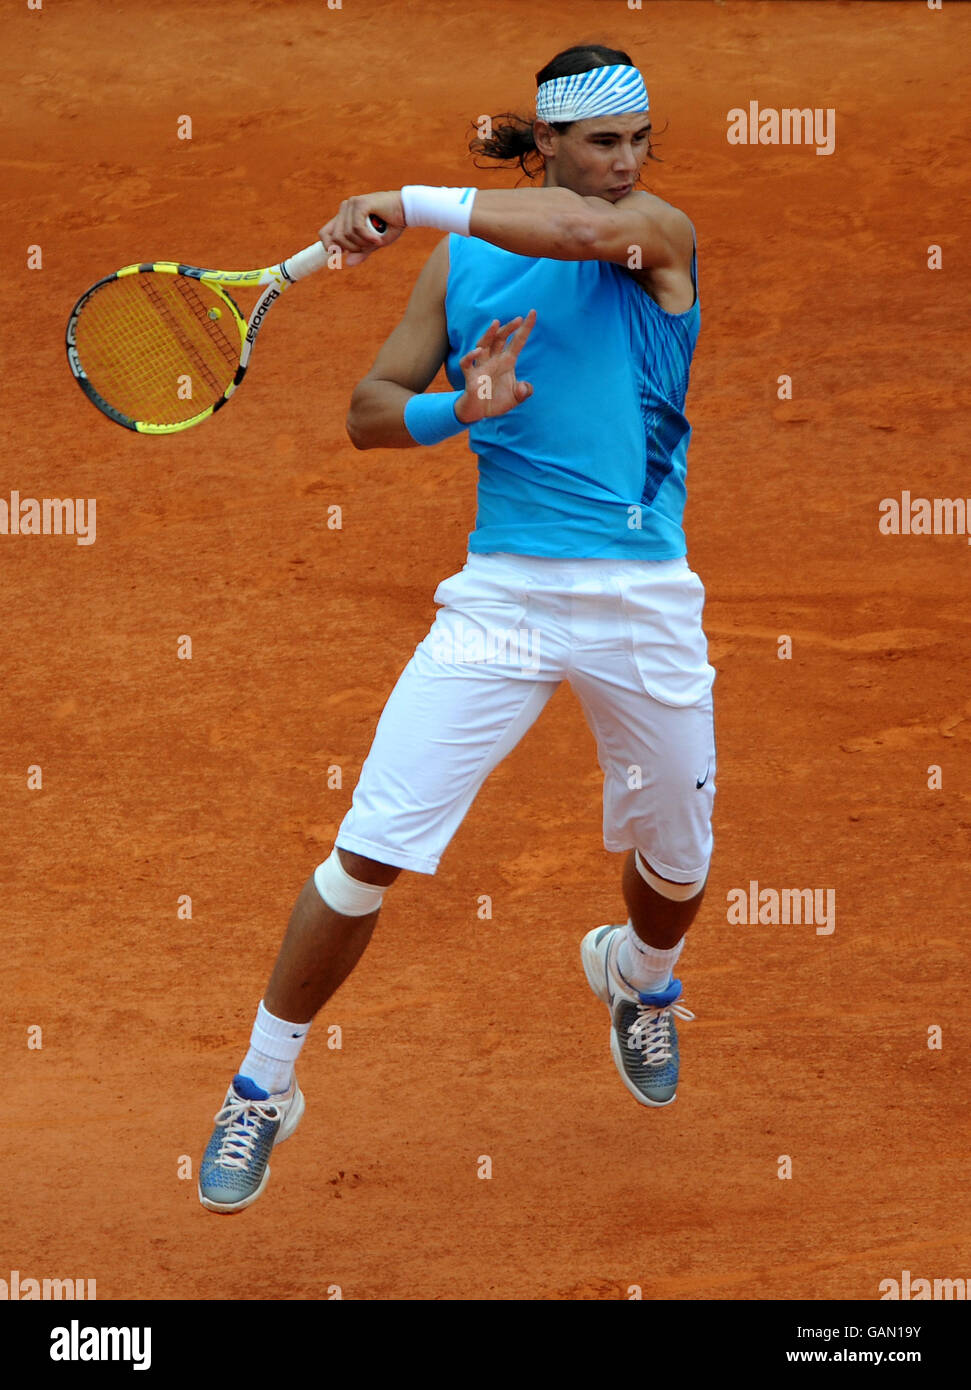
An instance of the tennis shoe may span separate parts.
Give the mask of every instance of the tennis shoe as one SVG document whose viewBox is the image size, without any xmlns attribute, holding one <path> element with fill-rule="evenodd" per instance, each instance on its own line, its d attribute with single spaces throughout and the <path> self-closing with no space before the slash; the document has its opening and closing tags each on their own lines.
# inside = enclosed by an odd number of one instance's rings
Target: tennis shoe
<svg viewBox="0 0 971 1390">
<path fill-rule="evenodd" d="M 270 1175 L 269 1160 L 271 1149 L 294 1133 L 305 1108 L 304 1098 L 295 1080 L 287 1092 L 271 1096 L 248 1078 L 237 1074 L 233 1079 L 222 1107 L 215 1117 L 215 1127 L 203 1157 L 198 1184 L 199 1201 L 208 1210 L 220 1213 L 235 1213 L 255 1202 L 265 1189 Z"/>
<path fill-rule="evenodd" d="M 679 1047 L 675 1018 L 693 1020 L 695 1015 L 677 1002 L 682 992 L 681 980 L 674 980 L 665 990 L 655 993 L 641 993 L 621 976 L 617 963 L 617 954 L 625 928 L 606 924 L 587 933 L 581 945 L 581 958 L 588 983 L 593 991 L 607 1006 L 611 1016 L 611 1053 L 623 1083 L 639 1103 L 653 1107 L 669 1105 L 676 1097 L 679 1074 Z"/>
</svg>

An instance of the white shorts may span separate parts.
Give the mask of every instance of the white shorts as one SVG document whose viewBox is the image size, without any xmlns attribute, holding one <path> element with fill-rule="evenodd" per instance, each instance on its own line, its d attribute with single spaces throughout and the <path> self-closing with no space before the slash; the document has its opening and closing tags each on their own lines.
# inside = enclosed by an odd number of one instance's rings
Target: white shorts
<svg viewBox="0 0 971 1390">
<path fill-rule="evenodd" d="M 593 734 L 604 779 L 603 836 L 607 851 L 637 850 L 661 876 L 684 884 L 704 877 L 712 851 L 711 815 L 715 786 L 715 747 L 712 694 L 714 676 L 701 623 L 705 589 L 685 559 L 659 562 L 551 558 L 469 553 L 464 569 L 440 583 L 434 597 L 441 609 L 397 682 L 382 713 L 349 810 L 336 836 L 336 846 L 393 866 L 431 875 L 486 778 L 533 724 L 560 682 L 566 679 L 577 696 Z"/>
</svg>

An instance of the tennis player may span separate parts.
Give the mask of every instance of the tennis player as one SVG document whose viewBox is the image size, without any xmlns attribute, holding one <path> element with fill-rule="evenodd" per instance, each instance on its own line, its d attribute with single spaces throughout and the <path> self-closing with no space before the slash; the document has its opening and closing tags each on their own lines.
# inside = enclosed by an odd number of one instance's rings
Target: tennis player
<svg viewBox="0 0 971 1390">
<path fill-rule="evenodd" d="M 673 971 L 703 896 L 711 855 L 715 760 L 711 668 L 702 623 L 704 586 L 688 564 L 682 520 L 690 427 L 683 411 L 699 324 L 695 235 L 686 214 L 635 185 L 650 147 L 649 101 L 642 76 L 626 53 L 585 44 L 559 53 L 537 76 L 536 119 L 503 117 L 471 148 L 483 156 L 542 170 L 542 186 L 507 190 L 415 186 L 348 198 L 320 233 L 322 242 L 365 257 L 417 226 L 445 232 L 417 279 L 405 313 L 352 396 L 347 431 L 358 449 L 428 447 L 466 431 L 478 462 L 478 511 L 465 566 L 436 589 L 438 614 L 389 696 L 332 854 L 317 867 L 298 897 L 242 1062 L 218 1114 L 200 1171 L 199 1198 L 210 1211 L 236 1212 L 257 1199 L 268 1181 L 270 1149 L 294 1131 L 305 1105 L 293 1071 L 315 1015 L 351 972 L 368 943 L 387 889 L 403 869 L 431 875 L 490 771 L 517 745 L 562 680 L 570 682 L 593 733 L 604 778 L 603 837 L 607 851 L 627 852 L 621 883 L 627 921 L 592 929 L 581 942 L 581 960 L 590 987 L 609 1009 L 612 1058 L 627 1090 L 645 1107 L 665 1106 L 675 1099 L 680 1057 L 675 1018 L 691 1019 Z M 452 391 L 427 391 L 443 365 Z M 381 238 L 367 220 L 373 212 L 390 224 Z"/>
</svg>

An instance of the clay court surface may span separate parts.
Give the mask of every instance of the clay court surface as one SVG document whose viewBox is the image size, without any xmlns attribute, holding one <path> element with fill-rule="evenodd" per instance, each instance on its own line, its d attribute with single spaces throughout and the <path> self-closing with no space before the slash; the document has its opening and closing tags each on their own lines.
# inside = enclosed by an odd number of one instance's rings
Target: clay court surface
<svg viewBox="0 0 971 1390">
<path fill-rule="evenodd" d="M 0 855 L 5 939 L 3 1225 L 0 1276 L 96 1278 L 99 1299 L 371 1299 L 623 1299 L 636 1283 L 646 1299 L 875 1299 L 886 1277 L 968 1277 L 968 833 L 971 822 L 970 550 L 965 535 L 881 535 L 881 498 L 967 496 L 968 145 L 971 6 L 902 4 L 515 2 L 174 3 L 46 2 L 5 6 L 2 187 L 6 300 L 2 496 L 96 498 L 97 540 L 0 534 L 3 646 Z M 345 195 L 409 183 L 511 185 L 511 173 L 474 170 L 465 151 L 472 120 L 530 104 L 534 72 L 561 48 L 586 38 L 625 47 L 645 73 L 663 163 L 645 166 L 646 184 L 688 212 L 698 229 L 702 326 L 689 395 L 689 561 L 705 582 L 720 752 L 710 890 L 678 970 L 697 1021 L 682 1026 L 682 1088 L 669 1110 L 642 1111 L 624 1089 L 609 1058 L 607 1013 L 585 986 L 577 945 L 589 926 L 622 919 L 620 856 L 604 852 L 594 742 L 567 687 L 484 788 L 434 878 L 402 875 L 359 969 L 319 1017 L 298 1070 L 309 1108 L 258 1205 L 230 1220 L 200 1209 L 194 1174 L 300 885 L 330 849 L 387 694 L 433 616 L 436 583 L 461 567 L 474 514 L 474 464 L 463 435 L 433 449 L 355 453 L 343 430 L 348 398 L 398 317 L 438 233 L 415 230 L 356 270 L 321 273 L 274 309 L 238 399 L 217 418 L 174 439 L 137 438 L 98 415 L 69 378 L 62 339 L 69 307 L 89 282 L 129 261 L 168 258 L 233 268 L 263 265 L 308 244 Z M 836 150 L 728 144 L 726 112 L 749 104 L 836 109 Z M 729 890 L 759 887 L 835 889 L 836 927 L 728 924 Z"/>
</svg>

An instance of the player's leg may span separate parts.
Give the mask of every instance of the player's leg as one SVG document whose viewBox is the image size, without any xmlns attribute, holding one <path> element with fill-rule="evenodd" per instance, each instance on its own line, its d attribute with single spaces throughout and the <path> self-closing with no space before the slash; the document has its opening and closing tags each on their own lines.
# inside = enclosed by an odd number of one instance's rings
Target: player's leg
<svg viewBox="0 0 971 1390">
<path fill-rule="evenodd" d="M 293 1072 L 316 1012 L 354 969 L 370 939 L 385 890 L 404 866 L 430 875 L 489 772 L 513 748 L 542 709 L 556 685 L 536 680 L 504 679 L 496 667 L 482 666 L 476 671 L 446 663 L 419 647 L 389 697 L 332 855 L 319 866 L 298 896 L 265 997 L 259 1004 L 248 1051 L 224 1101 L 200 1169 L 199 1198 L 207 1209 L 224 1213 L 240 1211 L 260 1197 L 268 1180 L 270 1150 L 294 1131 L 305 1105 Z"/>
<path fill-rule="evenodd" d="M 534 661 L 534 648 L 517 640 L 526 605 L 521 596 L 475 567 L 475 574 L 444 580 L 435 597 L 445 605 L 396 684 L 382 714 L 349 811 L 337 833 L 337 847 L 301 891 L 252 1034 L 250 1051 L 234 1081 L 204 1160 L 200 1180 L 200 1199 L 213 1211 L 237 1211 L 257 1198 L 266 1184 L 269 1150 L 294 1128 L 304 1103 L 292 1074 L 315 1013 L 357 964 L 371 935 L 384 892 L 403 867 L 431 875 L 487 775 L 516 744 L 537 717 L 559 682 Z"/>
<path fill-rule="evenodd" d="M 659 968 L 666 964 L 666 957 L 673 964 L 686 932 L 696 917 L 703 901 L 706 879 L 687 883 L 674 881 L 657 872 L 646 857 L 633 849 L 627 856 L 622 873 L 622 890 L 634 937 L 633 948 L 645 957 L 655 955 Z M 641 983 L 642 989 L 653 985 L 663 986 L 667 981 L 652 978 Z"/>
<path fill-rule="evenodd" d="M 263 1000 L 268 1011 L 278 1018 L 309 1023 L 354 968 L 367 945 L 380 912 L 380 891 L 393 883 L 402 870 L 346 850 L 336 851 L 340 867 L 352 882 L 375 889 L 373 900 L 365 890 L 356 902 L 350 894 L 345 902 L 332 892 L 340 912 L 323 898 L 317 882 L 320 873 L 307 879 L 297 899 Z"/>
<path fill-rule="evenodd" d="M 714 676 L 700 622 L 703 593 L 700 582 L 685 565 L 674 562 L 645 568 L 634 583 L 618 577 L 620 602 L 601 616 L 601 627 L 618 626 L 615 649 L 595 663 L 581 659 L 571 680 L 593 730 L 604 775 L 604 843 L 609 850 L 629 850 L 621 880 L 629 918 L 623 924 L 596 929 L 583 940 L 582 955 L 589 983 L 611 1009 L 613 1057 L 628 1089 L 645 1105 L 668 1104 L 677 1093 L 678 1047 L 674 1016 L 691 1017 L 678 1001 L 682 985 L 672 977 L 686 933 L 701 907 L 712 849 L 711 817 L 715 784 L 715 746 L 711 687 Z"/>
<path fill-rule="evenodd" d="M 264 999 L 260 1001 L 247 1052 L 229 1088 L 201 1164 L 199 1179 L 199 1199 L 207 1209 L 228 1214 L 244 1209 L 260 1196 L 270 1176 L 269 1155 L 273 1147 L 293 1133 L 304 1111 L 304 1100 L 295 1078 L 295 1066 L 316 1013 L 350 973 L 363 953 L 376 922 L 384 889 L 399 875 L 401 869 L 335 850 L 302 888 L 293 910 Z"/>
<path fill-rule="evenodd" d="M 294 905 L 269 983 L 256 1013 L 249 1048 L 237 1072 L 269 1095 L 283 1094 L 291 1088 L 295 1066 L 314 1017 L 352 971 L 368 944 L 379 914 L 385 889 L 399 876 L 401 869 L 337 848 L 305 883 Z"/>
<path fill-rule="evenodd" d="M 694 1017 L 680 1002 L 683 985 L 673 975 L 683 949 L 685 934 L 701 907 L 711 852 L 710 816 L 714 784 L 714 751 L 710 697 L 694 707 L 666 707 L 645 694 L 640 714 L 653 728 L 636 739 L 600 709 L 587 713 L 596 731 L 605 769 L 605 841 L 610 849 L 622 849 L 633 841 L 644 848 L 629 852 L 623 868 L 622 887 L 628 912 L 627 922 L 594 929 L 585 936 L 580 953 L 590 985 L 611 1011 L 611 1054 L 625 1085 L 640 1103 L 654 1107 L 671 1103 L 676 1097 L 680 1063 L 676 1020 Z"/>
</svg>

